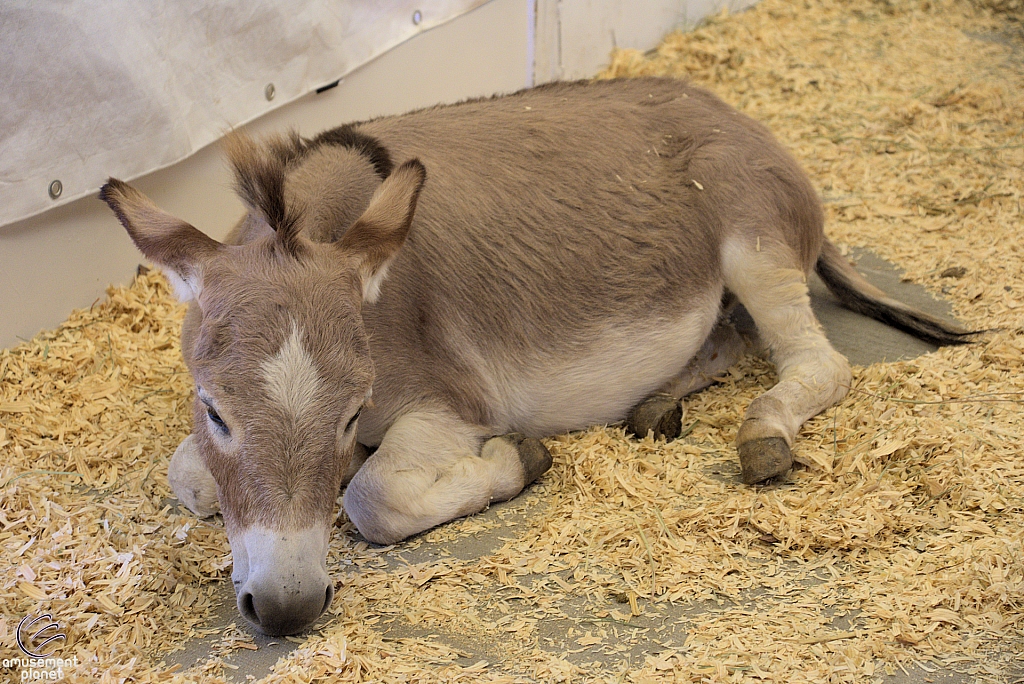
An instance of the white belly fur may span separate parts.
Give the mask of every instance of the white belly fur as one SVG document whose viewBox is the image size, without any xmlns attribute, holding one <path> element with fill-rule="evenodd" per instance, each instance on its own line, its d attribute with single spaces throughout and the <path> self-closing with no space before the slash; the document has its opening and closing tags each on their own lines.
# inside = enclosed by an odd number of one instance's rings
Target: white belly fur
<svg viewBox="0 0 1024 684">
<path fill-rule="evenodd" d="M 610 328 L 582 353 L 574 356 L 542 360 L 528 368 L 497 368 L 478 359 L 473 364 L 480 373 L 490 397 L 495 432 L 520 432 L 530 436 L 547 436 L 570 430 L 621 421 L 632 407 L 680 373 L 709 335 L 718 315 L 720 293 L 677 320 L 638 320 L 633 326 Z"/>
</svg>

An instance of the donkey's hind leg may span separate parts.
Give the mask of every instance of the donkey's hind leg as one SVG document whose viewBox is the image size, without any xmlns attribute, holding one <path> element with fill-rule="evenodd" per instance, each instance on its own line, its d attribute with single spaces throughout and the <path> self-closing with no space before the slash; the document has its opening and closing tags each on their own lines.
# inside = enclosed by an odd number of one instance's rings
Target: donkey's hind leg
<svg viewBox="0 0 1024 684">
<path fill-rule="evenodd" d="M 398 419 L 387 432 L 381 444 L 353 477 L 344 494 L 344 510 L 363 536 L 374 543 L 390 544 L 453 519 L 481 511 L 491 502 L 510 499 L 552 466 L 551 456 L 539 441 L 514 434 L 488 438 L 481 428 L 467 423 L 444 411 L 425 411 L 406 414 Z"/>
<path fill-rule="evenodd" d="M 627 414 L 626 429 L 632 434 L 643 437 L 650 433 L 656 438 L 663 437 L 671 441 L 681 434 L 683 414 L 680 401 L 684 396 L 704 389 L 714 383 L 716 378 L 741 359 L 753 347 L 752 342 L 738 331 L 727 310 L 722 316 L 696 355 L 691 359 L 682 372 L 636 406 Z"/>
<path fill-rule="evenodd" d="M 738 241 L 727 243 L 723 252 L 723 262 L 726 285 L 746 308 L 756 324 L 761 341 L 766 346 L 777 369 L 778 382 L 771 390 L 753 399 L 736 436 L 744 483 L 751 484 L 785 473 L 792 465 L 791 446 L 798 431 L 805 421 L 842 399 L 849 390 L 852 375 L 847 360 L 831 347 L 811 309 L 805 274 L 787 254 L 784 248 L 758 250 L 752 245 L 743 245 Z"/>
</svg>

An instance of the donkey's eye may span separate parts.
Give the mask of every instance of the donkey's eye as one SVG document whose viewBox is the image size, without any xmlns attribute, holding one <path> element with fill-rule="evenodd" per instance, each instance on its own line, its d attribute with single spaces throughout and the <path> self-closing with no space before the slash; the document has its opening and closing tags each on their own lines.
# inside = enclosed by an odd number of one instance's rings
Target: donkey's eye
<svg viewBox="0 0 1024 684">
<path fill-rule="evenodd" d="M 350 419 L 346 425 L 345 432 L 347 432 L 352 429 L 361 412 L 362 408 L 361 406 L 356 412 Z"/>
<path fill-rule="evenodd" d="M 228 434 L 229 431 L 227 426 L 216 410 L 208 406 L 207 409 L 207 414 L 209 418 L 219 430 L 224 434 Z"/>
</svg>

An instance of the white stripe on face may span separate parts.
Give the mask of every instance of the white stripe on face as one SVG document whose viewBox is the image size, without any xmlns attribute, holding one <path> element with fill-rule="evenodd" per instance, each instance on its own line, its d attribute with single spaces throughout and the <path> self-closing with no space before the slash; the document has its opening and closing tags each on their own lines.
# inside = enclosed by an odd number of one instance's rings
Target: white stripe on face
<svg viewBox="0 0 1024 684">
<path fill-rule="evenodd" d="M 277 354 L 263 363 L 261 367 L 267 392 L 271 400 L 277 403 L 290 415 L 297 420 L 310 408 L 321 390 L 321 382 L 312 359 L 301 343 L 301 335 L 297 326 L 293 321 L 291 334 L 284 342 Z"/>
</svg>

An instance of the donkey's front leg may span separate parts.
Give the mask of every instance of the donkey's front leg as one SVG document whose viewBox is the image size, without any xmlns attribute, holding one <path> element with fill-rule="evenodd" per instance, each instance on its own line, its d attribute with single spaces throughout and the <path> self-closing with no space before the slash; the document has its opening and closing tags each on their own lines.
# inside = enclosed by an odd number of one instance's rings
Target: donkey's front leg
<svg viewBox="0 0 1024 684">
<path fill-rule="evenodd" d="M 362 535 L 373 543 L 390 544 L 455 518 L 479 512 L 491 502 L 506 500 L 514 496 L 551 466 L 551 456 L 539 441 L 514 434 L 486 439 L 486 431 L 442 411 L 423 411 L 404 415 L 389 429 L 376 452 L 371 455 L 352 479 L 344 494 L 344 509 Z"/>
<path fill-rule="evenodd" d="M 681 373 L 632 409 L 627 416 L 626 427 L 629 432 L 639 437 L 645 437 L 650 431 L 655 438 L 664 437 L 670 441 L 681 434 L 683 414 L 680 401 L 685 396 L 699 391 L 709 386 L 747 353 L 755 347 L 756 335 L 749 337 L 740 334 L 730 316 L 731 312 L 726 310 L 696 355 L 690 360 Z"/>
<path fill-rule="evenodd" d="M 168 481 L 179 501 L 200 518 L 210 517 L 219 511 L 219 505 L 216 483 L 211 473 L 203 461 L 195 444 L 195 437 L 191 433 L 180 444 L 172 456 L 168 469 Z"/>
</svg>

